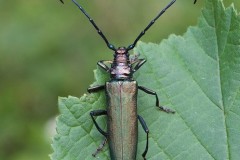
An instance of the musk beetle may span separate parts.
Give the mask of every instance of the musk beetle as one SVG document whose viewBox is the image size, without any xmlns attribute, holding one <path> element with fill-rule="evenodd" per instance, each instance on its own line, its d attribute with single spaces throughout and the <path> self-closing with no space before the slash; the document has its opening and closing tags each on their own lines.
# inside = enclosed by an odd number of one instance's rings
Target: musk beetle
<svg viewBox="0 0 240 160">
<path fill-rule="evenodd" d="M 169 113 L 174 113 L 174 111 L 159 105 L 159 99 L 157 93 L 154 91 L 139 85 L 137 83 L 133 78 L 133 74 L 147 61 L 144 59 L 135 58 L 131 59 L 129 56 L 129 51 L 133 49 L 138 41 L 145 33 L 166 10 L 176 2 L 176 0 L 172 0 L 166 7 L 161 10 L 158 14 L 137 37 L 134 42 L 127 47 L 120 47 L 116 48 L 109 42 L 105 36 L 92 19 L 83 8 L 83 7 L 74 0 L 71 0 L 81 11 L 88 19 L 105 42 L 108 48 L 114 51 L 114 57 L 112 61 L 108 61 L 102 60 L 97 63 L 97 65 L 110 74 L 110 81 L 106 82 L 104 85 L 100 85 L 88 88 L 88 92 L 92 93 L 100 91 L 105 90 L 106 97 L 107 103 L 107 110 L 96 110 L 89 112 L 94 124 L 99 132 L 106 138 L 93 155 L 94 156 L 101 150 L 108 140 L 111 160 L 136 160 L 137 149 L 138 129 L 138 119 L 146 135 L 146 144 L 144 152 L 142 153 L 142 157 L 146 160 L 146 155 L 148 151 L 148 141 L 149 130 L 144 120 L 141 116 L 137 114 L 137 94 L 139 89 L 148 94 L 155 96 L 156 100 L 156 106 L 162 111 Z M 95 119 L 95 117 L 104 115 L 107 116 L 107 131 L 105 131 L 100 127 Z M 62 2 L 63 4 L 63 0 L 59 0 Z M 197 0 L 194 0 L 195 4 Z"/>
</svg>

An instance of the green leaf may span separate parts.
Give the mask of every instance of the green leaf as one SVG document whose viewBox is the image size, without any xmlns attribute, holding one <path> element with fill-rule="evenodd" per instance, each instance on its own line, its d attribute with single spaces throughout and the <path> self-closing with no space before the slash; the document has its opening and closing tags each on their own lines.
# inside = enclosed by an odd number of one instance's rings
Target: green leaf
<svg viewBox="0 0 240 160">
<path fill-rule="evenodd" d="M 158 94 L 162 105 L 166 106 L 176 111 L 176 115 L 171 115 L 160 111 L 154 106 L 155 102 L 154 96 L 147 95 L 139 90 L 138 99 L 138 112 L 145 120 L 150 130 L 148 160 L 170 160 L 174 159 L 179 160 L 228 160 L 240 160 L 240 45 L 240 18 L 233 6 L 233 5 L 225 9 L 221 1 L 215 0 L 206 0 L 202 14 L 196 27 L 190 27 L 183 36 L 171 35 L 167 40 L 163 40 L 160 45 L 149 43 L 150 44 L 140 43 L 135 51 L 148 60 L 140 70 L 134 75 L 139 84 L 148 88 L 155 90 Z M 101 93 L 84 95 L 80 99 L 75 97 L 59 98 L 59 103 L 60 115 L 57 119 L 57 134 L 54 138 L 53 143 L 54 152 L 51 156 L 52 160 L 65 160 L 94 159 L 91 155 L 101 143 L 104 138 L 96 129 L 89 115 L 90 110 L 102 109 L 106 108 L 105 95 L 102 91 Z M 139 141 L 138 146 L 137 159 L 142 159 L 141 155 L 145 147 L 146 139 L 146 135 L 139 124 Z M 96 82 L 93 84 L 104 84 L 108 79 L 108 75 L 98 68 L 95 72 Z M 108 148 L 106 146 L 103 152 L 98 153 L 98 158 L 102 160 L 109 159 Z M 106 128 L 106 124 L 104 116 L 97 118 L 97 121 Z"/>
</svg>

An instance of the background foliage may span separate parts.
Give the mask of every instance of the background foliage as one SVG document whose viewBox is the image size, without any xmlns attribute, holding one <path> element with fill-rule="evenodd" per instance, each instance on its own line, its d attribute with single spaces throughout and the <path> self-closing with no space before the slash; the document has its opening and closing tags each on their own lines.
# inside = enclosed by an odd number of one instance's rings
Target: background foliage
<svg viewBox="0 0 240 160">
<path fill-rule="evenodd" d="M 58 1 L 28 1 L 19 0 L 17 1 L 0 1 L 0 131 L 0 159 L 9 160 L 42 160 L 49 159 L 48 154 L 51 153 L 50 141 L 51 133 L 54 128 L 50 123 L 58 113 L 57 108 L 57 97 L 70 95 L 81 96 L 89 85 L 93 80 L 93 70 L 96 66 L 97 59 L 111 59 L 111 53 L 86 19 L 70 1 L 66 1 L 65 5 L 61 5 Z M 142 0 L 120 1 L 113 1 L 102 0 L 100 1 L 94 1 L 82 2 L 88 11 L 111 42 L 117 45 L 127 45 L 133 41 L 136 36 L 146 25 L 149 21 L 168 1 L 164 0 L 159 1 L 155 0 L 150 3 Z M 203 3 L 199 1 L 196 5 L 192 5 L 192 1 L 178 1 L 154 26 L 141 41 L 158 43 L 165 38 L 171 33 L 182 34 L 189 25 L 195 25 Z M 240 5 L 239 0 L 225 0 L 224 2 L 227 7 L 233 1 L 237 9 Z"/>
</svg>

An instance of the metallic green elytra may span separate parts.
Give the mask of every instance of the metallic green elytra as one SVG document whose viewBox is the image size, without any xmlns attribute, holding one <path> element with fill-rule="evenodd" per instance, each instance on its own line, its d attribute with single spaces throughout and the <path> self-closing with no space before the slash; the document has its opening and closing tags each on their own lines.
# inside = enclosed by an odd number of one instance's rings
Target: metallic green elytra
<svg viewBox="0 0 240 160">
<path fill-rule="evenodd" d="M 107 109 L 107 125 L 108 131 L 107 129 L 109 140 L 110 154 L 112 160 L 136 160 L 137 144 L 138 131 L 137 104 L 137 81 L 114 81 L 112 82 L 107 82 L 106 85 Z"/>
<path fill-rule="evenodd" d="M 111 80 L 104 85 L 100 85 L 88 88 L 88 92 L 91 93 L 97 92 L 105 89 L 107 104 L 107 110 L 95 110 L 90 112 L 90 115 L 97 130 L 106 138 L 102 144 L 93 155 L 94 157 L 103 147 L 108 140 L 111 160 L 136 160 L 137 154 L 138 132 L 138 119 L 146 135 L 146 146 L 142 156 L 144 160 L 146 159 L 146 155 L 148 151 L 148 140 L 149 130 L 144 120 L 141 116 L 137 114 L 137 98 L 138 88 L 148 94 L 155 96 L 156 100 L 156 107 L 165 112 L 170 113 L 174 113 L 174 111 L 159 105 L 159 101 L 157 93 L 149 89 L 142 86 L 137 85 L 137 81 L 133 80 L 133 74 L 147 61 L 144 59 L 139 59 L 138 56 L 132 59 L 129 58 L 129 51 L 133 49 L 139 40 L 163 13 L 177 1 L 173 0 L 160 11 L 155 18 L 151 20 L 144 30 L 139 34 L 132 44 L 127 47 L 120 47 L 116 49 L 114 45 L 110 44 L 105 36 L 92 19 L 83 8 L 82 6 L 78 4 L 75 0 L 72 0 L 81 11 L 88 19 L 105 42 L 108 48 L 114 51 L 114 57 L 112 61 L 108 61 L 102 60 L 97 63 L 102 69 L 109 73 Z M 107 116 L 107 132 L 103 131 L 96 121 L 94 117 L 103 115 Z M 63 0 L 59 0 L 62 2 L 63 4 Z M 197 0 L 194 0 L 195 4 Z"/>
</svg>

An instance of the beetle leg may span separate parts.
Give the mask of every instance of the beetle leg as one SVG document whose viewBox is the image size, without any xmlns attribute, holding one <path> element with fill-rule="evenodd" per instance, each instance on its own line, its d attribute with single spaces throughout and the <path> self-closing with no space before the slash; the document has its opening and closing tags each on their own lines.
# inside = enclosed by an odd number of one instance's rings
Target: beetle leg
<svg viewBox="0 0 240 160">
<path fill-rule="evenodd" d="M 154 91 L 149 89 L 142 86 L 138 86 L 138 90 L 139 89 L 143 91 L 148 94 L 155 95 L 156 99 L 156 106 L 160 108 L 159 109 L 167 113 L 174 113 L 176 112 L 172 110 L 159 105 L 159 99 L 157 93 Z"/>
<path fill-rule="evenodd" d="M 106 110 L 94 110 L 96 111 L 92 111 L 91 110 L 90 115 L 97 129 L 101 134 L 105 136 L 105 137 L 107 137 L 107 132 L 103 131 L 99 126 L 94 118 L 94 116 L 96 116 L 107 115 L 107 114 Z M 89 93 L 101 91 L 101 90 L 105 89 L 105 85 L 99 85 L 97 86 L 96 86 L 88 88 L 88 91 Z M 98 154 L 98 152 L 102 150 L 102 149 L 106 143 L 106 138 L 105 139 L 104 142 L 97 148 L 96 152 L 91 155 L 94 157 Z"/>
<path fill-rule="evenodd" d="M 100 133 L 106 137 L 107 137 L 108 133 L 107 135 L 107 132 L 103 131 L 99 126 L 96 121 L 94 117 L 95 116 L 107 115 L 107 111 L 105 110 L 93 110 L 95 111 L 91 111 L 90 114 L 91 117 L 97 129 Z"/>
<path fill-rule="evenodd" d="M 133 69 L 133 72 L 136 72 L 146 61 L 146 59 L 138 59 L 138 62 Z"/>
<path fill-rule="evenodd" d="M 144 160 L 146 160 L 146 155 L 148 151 L 149 137 L 148 138 L 149 132 L 149 130 L 143 118 L 139 115 L 138 114 L 138 119 L 142 126 L 144 130 L 147 135 L 146 147 L 145 148 L 144 152 L 142 154 L 143 159 L 144 157 Z"/>
<path fill-rule="evenodd" d="M 107 138 L 104 139 L 104 140 L 99 146 L 95 152 L 95 153 L 92 154 L 93 157 L 97 157 L 96 156 L 100 151 L 102 151 L 103 147 L 105 146 L 107 142 Z"/>
<path fill-rule="evenodd" d="M 130 63 L 132 64 L 138 61 L 139 59 L 140 54 L 137 52 L 138 53 L 134 53 L 134 54 L 130 56 Z"/>
<path fill-rule="evenodd" d="M 97 92 L 102 90 L 105 89 L 105 85 L 98 85 L 96 86 L 90 87 L 86 90 L 90 93 Z"/>
<path fill-rule="evenodd" d="M 103 60 L 99 61 L 98 61 L 97 65 L 99 66 L 107 72 L 109 73 L 110 72 L 110 68 L 104 63 L 112 63 L 112 61 L 108 61 Z"/>
</svg>

